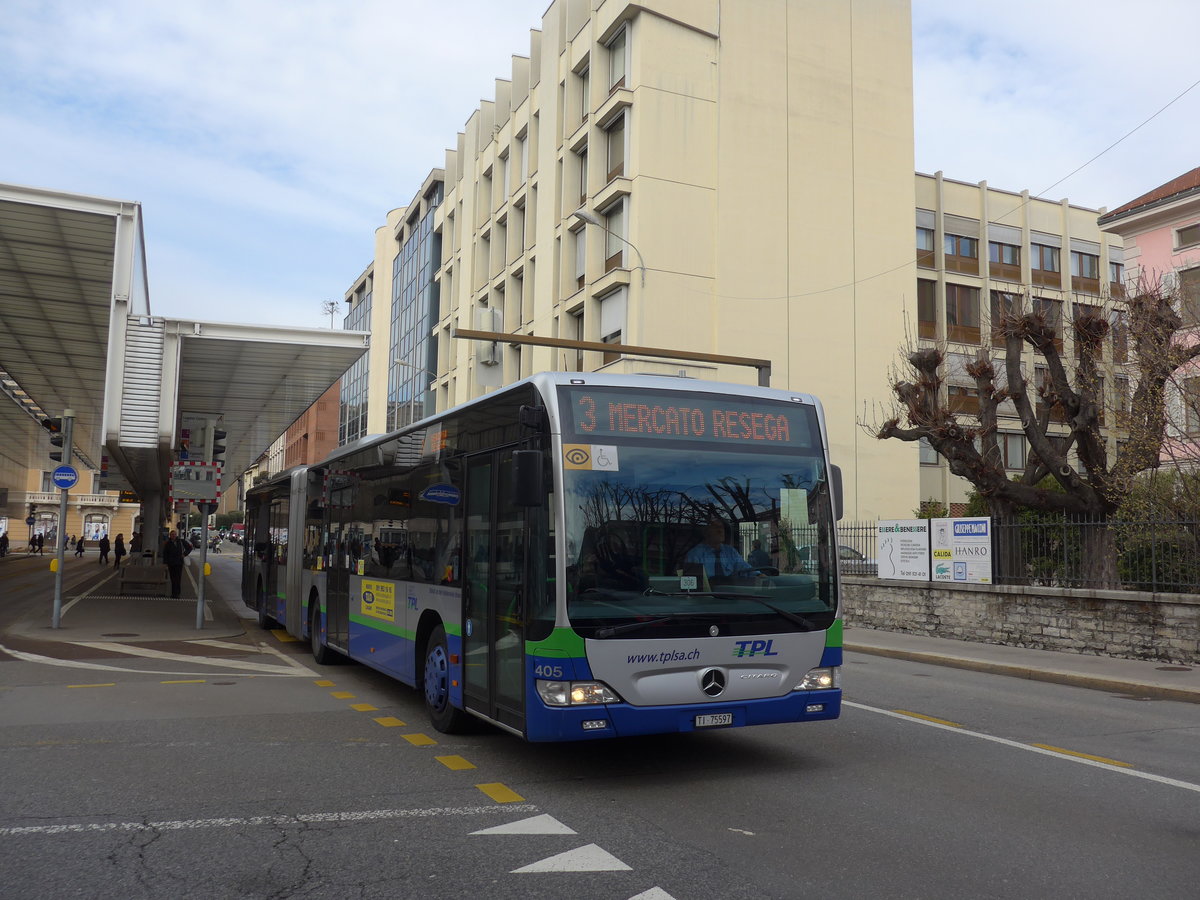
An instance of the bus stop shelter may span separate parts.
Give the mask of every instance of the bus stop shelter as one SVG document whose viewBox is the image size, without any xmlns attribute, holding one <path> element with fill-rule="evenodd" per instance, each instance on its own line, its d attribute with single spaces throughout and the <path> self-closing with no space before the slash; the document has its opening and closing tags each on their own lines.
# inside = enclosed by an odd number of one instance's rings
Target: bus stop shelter
<svg viewBox="0 0 1200 900">
<path fill-rule="evenodd" d="M 0 513 L 11 521 L 25 517 L 27 472 L 52 468 L 50 439 L 41 421 L 74 410 L 72 455 L 76 469 L 98 471 L 108 458 L 104 490 L 132 490 L 141 498 L 145 523 L 158 523 L 168 518 L 164 507 L 170 467 L 178 455 L 181 423 L 192 417 L 210 420 L 226 432 L 225 483 L 242 474 L 270 444 L 369 348 L 369 333 L 185 320 L 153 315 L 150 304 L 141 208 L 139 203 L 0 184 L 0 393 Z"/>
</svg>

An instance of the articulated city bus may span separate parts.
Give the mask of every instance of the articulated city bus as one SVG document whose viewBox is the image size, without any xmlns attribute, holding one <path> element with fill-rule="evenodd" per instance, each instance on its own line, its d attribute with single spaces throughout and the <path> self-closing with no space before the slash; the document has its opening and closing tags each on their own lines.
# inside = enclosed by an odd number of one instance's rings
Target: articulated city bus
<svg viewBox="0 0 1200 900">
<path fill-rule="evenodd" d="M 477 717 L 532 741 L 560 741 L 836 718 L 840 711 L 841 630 L 835 527 L 841 504 L 840 471 L 829 464 L 822 407 L 814 397 L 786 391 L 652 376 L 546 372 L 398 431 L 341 448 L 319 465 L 298 467 L 248 491 L 242 592 L 264 627 L 280 626 L 310 644 L 319 664 L 344 655 L 421 690 L 434 728 L 453 733 Z"/>
</svg>

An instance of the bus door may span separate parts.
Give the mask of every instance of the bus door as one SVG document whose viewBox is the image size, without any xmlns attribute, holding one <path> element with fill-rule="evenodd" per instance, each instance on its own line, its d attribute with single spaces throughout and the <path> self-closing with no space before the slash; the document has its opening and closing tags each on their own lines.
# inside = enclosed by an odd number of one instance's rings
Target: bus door
<svg viewBox="0 0 1200 900">
<path fill-rule="evenodd" d="M 524 733 L 524 612 L 527 563 L 526 510 L 512 503 L 512 450 L 508 449 L 468 458 L 466 479 L 463 599 L 464 702 L 467 708 Z"/>
<path fill-rule="evenodd" d="M 326 588 L 325 603 L 327 644 L 345 653 L 349 648 L 349 617 L 351 580 L 357 560 L 352 548 L 356 546 L 353 519 L 355 485 L 351 476 L 336 474 L 330 477 L 329 500 L 329 524 L 326 536 Z"/>
</svg>

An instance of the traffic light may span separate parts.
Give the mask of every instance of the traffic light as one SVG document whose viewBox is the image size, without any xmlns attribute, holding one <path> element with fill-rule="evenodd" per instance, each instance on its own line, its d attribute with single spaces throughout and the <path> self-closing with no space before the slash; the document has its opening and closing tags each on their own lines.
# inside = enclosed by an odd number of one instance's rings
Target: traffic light
<svg viewBox="0 0 1200 900">
<path fill-rule="evenodd" d="M 210 461 L 214 462 L 223 463 L 223 459 L 221 458 L 226 451 L 226 447 L 223 443 L 227 435 L 226 431 L 214 428 L 212 431 L 212 443 Z"/>
<path fill-rule="evenodd" d="M 64 436 L 62 432 L 63 423 L 61 418 L 48 418 L 41 421 L 42 425 L 50 434 L 50 441 L 51 445 L 58 448 L 62 448 L 64 443 Z M 62 462 L 62 451 L 58 450 L 48 453 L 51 460 Z"/>
</svg>

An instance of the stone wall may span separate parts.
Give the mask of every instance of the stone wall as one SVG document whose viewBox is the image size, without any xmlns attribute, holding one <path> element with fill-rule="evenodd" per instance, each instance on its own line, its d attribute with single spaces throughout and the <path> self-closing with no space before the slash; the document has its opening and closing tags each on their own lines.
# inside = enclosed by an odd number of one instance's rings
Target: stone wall
<svg viewBox="0 0 1200 900">
<path fill-rule="evenodd" d="M 1122 591 L 1094 591 L 1033 586 L 966 585 L 849 577 L 843 578 L 843 617 L 847 624 L 886 630 L 1037 649 L 1069 651 L 1122 658 L 1143 659 L 1191 665 L 1200 664 L 1200 595 L 1159 594 Z"/>
</svg>

